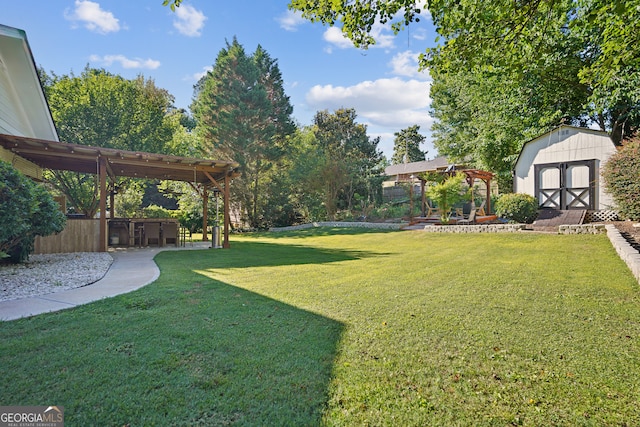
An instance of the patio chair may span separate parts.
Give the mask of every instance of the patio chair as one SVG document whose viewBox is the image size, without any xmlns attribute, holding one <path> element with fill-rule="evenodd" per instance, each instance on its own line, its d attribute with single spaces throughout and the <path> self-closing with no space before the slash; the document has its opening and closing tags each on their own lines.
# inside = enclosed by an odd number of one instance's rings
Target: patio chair
<svg viewBox="0 0 640 427">
<path fill-rule="evenodd" d="M 480 216 L 486 216 L 485 209 L 486 200 L 483 200 L 479 208 L 477 208 L 477 215 Z"/>
<path fill-rule="evenodd" d="M 144 223 L 143 227 L 144 239 L 144 246 L 149 246 L 150 242 L 152 242 L 160 246 L 161 242 L 160 241 L 160 223 Z"/>
<path fill-rule="evenodd" d="M 462 225 L 468 225 L 475 224 L 476 210 L 472 209 L 469 214 L 468 218 L 459 220 L 455 223 L 457 224 Z"/>
<path fill-rule="evenodd" d="M 166 222 L 162 224 L 162 246 L 166 246 L 168 244 L 173 244 L 177 247 L 179 243 L 178 224 L 171 222 Z"/>
<path fill-rule="evenodd" d="M 436 216 L 440 216 L 440 209 L 436 207 L 433 206 L 431 201 L 429 200 L 427 200 L 427 217 Z"/>
</svg>

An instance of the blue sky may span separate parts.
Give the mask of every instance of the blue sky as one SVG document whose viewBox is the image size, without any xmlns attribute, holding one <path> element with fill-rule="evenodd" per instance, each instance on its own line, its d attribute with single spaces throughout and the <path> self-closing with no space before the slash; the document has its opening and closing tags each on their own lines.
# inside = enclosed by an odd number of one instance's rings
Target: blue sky
<svg viewBox="0 0 640 427">
<path fill-rule="evenodd" d="M 417 123 L 428 141 L 421 149 L 429 151 L 426 157 L 433 158 L 436 154 L 429 138 L 431 119 L 428 113 L 430 80 L 427 72 L 418 73 L 417 55 L 434 44 L 435 33 L 428 15 L 395 38 L 389 27 L 377 26 L 373 31 L 379 43 L 367 50 L 356 49 L 337 29 L 306 21 L 287 10 L 288 1 L 258 0 L 185 0 L 175 13 L 162 5 L 162 0 L 0 0 L 2 7 L 0 23 L 25 30 L 37 64 L 60 75 L 72 72 L 79 74 L 87 64 L 130 78 L 142 74 L 175 96 L 175 107 L 188 109 L 193 95 L 193 84 L 213 65 L 220 50 L 235 36 L 248 54 L 252 54 L 259 43 L 277 61 L 285 83 L 285 92 L 290 96 L 296 121 L 301 125 L 311 125 L 315 111 L 355 107 L 358 122 L 367 125 L 369 136 L 381 136 L 380 148 L 389 159 L 393 146 L 393 133 Z"/>
</svg>

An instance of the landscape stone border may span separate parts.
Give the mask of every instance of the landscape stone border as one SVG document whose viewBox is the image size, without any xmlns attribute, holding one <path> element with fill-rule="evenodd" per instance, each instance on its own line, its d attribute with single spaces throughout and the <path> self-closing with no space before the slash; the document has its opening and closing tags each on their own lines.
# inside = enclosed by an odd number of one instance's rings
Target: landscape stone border
<svg viewBox="0 0 640 427">
<path fill-rule="evenodd" d="M 580 224 L 578 225 L 560 225 L 558 232 L 560 234 L 603 234 L 607 232 L 604 224 Z"/>
<path fill-rule="evenodd" d="M 617 253 L 620 257 L 627 265 L 640 284 L 640 252 L 635 249 L 621 234 L 619 230 L 613 224 L 607 224 L 605 227 L 607 235 Z"/>
<path fill-rule="evenodd" d="M 427 225 L 424 227 L 424 231 L 429 232 L 439 232 L 462 233 L 508 233 L 519 232 L 525 229 L 525 224 L 475 224 L 473 225 Z"/>
</svg>

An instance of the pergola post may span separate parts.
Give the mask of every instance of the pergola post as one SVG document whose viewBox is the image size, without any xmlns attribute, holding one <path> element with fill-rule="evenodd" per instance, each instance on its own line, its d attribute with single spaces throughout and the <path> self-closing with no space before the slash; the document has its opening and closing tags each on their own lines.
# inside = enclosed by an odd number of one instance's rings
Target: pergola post
<svg viewBox="0 0 640 427">
<path fill-rule="evenodd" d="M 115 185 L 112 181 L 112 185 L 110 190 L 109 191 L 109 206 L 110 218 L 114 218 L 115 216 Z"/>
<path fill-rule="evenodd" d="M 420 178 L 421 188 L 421 201 L 422 205 L 421 208 L 421 216 L 424 217 L 426 216 L 426 200 L 425 187 L 426 183 L 424 179 Z"/>
<path fill-rule="evenodd" d="M 224 231 L 223 248 L 228 249 L 230 248 L 229 238 L 230 224 L 230 208 L 229 204 L 230 198 L 230 176 L 228 172 L 225 176 L 224 193 Z"/>
<path fill-rule="evenodd" d="M 107 163 L 106 159 L 102 157 L 98 157 L 99 170 L 98 170 L 100 185 L 100 194 L 99 209 L 100 213 L 99 222 L 99 245 L 98 252 L 107 252 L 108 246 L 106 207 L 107 189 L 106 181 L 107 173 Z"/>
<path fill-rule="evenodd" d="M 489 214 L 491 213 L 491 198 L 490 187 L 491 179 L 489 178 L 485 180 L 486 188 L 486 196 L 487 194 L 486 201 L 486 207 L 487 205 L 486 213 Z"/>
<path fill-rule="evenodd" d="M 208 241 L 208 205 L 209 194 L 207 189 L 204 185 L 203 188 L 202 196 L 203 202 L 203 241 Z"/>
</svg>

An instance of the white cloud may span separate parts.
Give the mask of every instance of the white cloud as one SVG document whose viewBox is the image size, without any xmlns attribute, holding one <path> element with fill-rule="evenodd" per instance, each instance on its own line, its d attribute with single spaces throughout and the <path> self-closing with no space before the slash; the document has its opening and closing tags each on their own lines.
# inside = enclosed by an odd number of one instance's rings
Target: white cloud
<svg viewBox="0 0 640 427">
<path fill-rule="evenodd" d="M 202 71 L 194 73 L 194 74 L 188 76 L 183 79 L 185 81 L 193 81 L 197 82 L 207 74 L 208 72 L 213 70 L 213 66 L 206 66 L 202 68 Z"/>
<path fill-rule="evenodd" d="M 375 23 L 372 28 L 369 34 L 374 38 L 375 44 L 369 46 L 370 49 L 380 48 L 385 49 L 394 48 L 394 44 L 395 36 L 389 24 L 385 24 Z M 343 49 L 354 47 L 353 42 L 344 36 L 341 29 L 337 27 L 330 27 L 323 33 L 323 39 L 338 48 Z M 332 49 L 325 49 L 326 53 L 331 53 Z"/>
<path fill-rule="evenodd" d="M 412 38 L 419 41 L 423 41 L 427 40 L 428 36 L 428 35 L 427 31 L 423 28 L 418 28 L 417 30 L 413 30 L 411 34 Z"/>
<path fill-rule="evenodd" d="M 376 40 L 376 44 L 369 46 L 370 49 L 379 48 L 392 48 L 394 45 L 394 36 L 389 26 L 380 24 L 374 24 L 370 33 L 371 36 Z M 338 48 L 343 49 L 354 47 L 353 42 L 344 36 L 341 29 L 337 27 L 330 27 L 324 32 L 323 37 L 325 41 Z M 329 48 L 324 51 L 330 54 L 332 50 Z"/>
<path fill-rule="evenodd" d="M 429 80 L 430 78 L 428 71 L 419 71 L 419 53 L 409 51 L 405 51 L 395 55 L 392 59 L 390 63 L 391 68 L 394 75 L 424 80 Z"/>
<path fill-rule="evenodd" d="M 65 18 L 70 21 L 75 22 L 82 22 L 87 29 L 102 34 L 106 34 L 110 32 L 118 32 L 121 28 L 118 19 L 109 11 L 102 10 L 99 3 L 86 0 L 75 0 L 75 9 L 71 12 L 65 10 Z"/>
<path fill-rule="evenodd" d="M 180 7 L 176 8 L 175 13 L 176 19 L 173 24 L 176 29 L 182 34 L 191 37 L 196 37 L 200 36 L 205 22 L 207 18 L 202 11 L 200 11 L 189 5 L 182 4 Z"/>
<path fill-rule="evenodd" d="M 287 10 L 284 14 L 275 19 L 279 22 L 281 28 L 285 29 L 287 31 L 293 31 L 291 32 L 297 31 L 298 27 L 307 21 L 302 17 L 300 13 L 292 10 Z"/>
<path fill-rule="evenodd" d="M 381 137 L 379 147 L 389 159 L 392 154 L 394 142 L 394 133 L 413 125 L 419 125 L 421 134 L 429 134 L 433 119 L 429 114 L 429 108 L 431 101 L 429 96 L 431 83 L 429 81 L 395 78 L 366 81 L 350 86 L 316 85 L 307 92 L 304 107 L 310 111 L 326 110 L 333 111 L 340 108 L 354 108 L 357 115 L 357 122 L 367 125 L 369 137 Z M 433 158 L 435 151 L 428 137 L 425 146 L 420 148 L 429 151 L 429 155 Z"/>
<path fill-rule="evenodd" d="M 340 28 L 334 27 L 330 27 L 324 32 L 323 36 L 324 40 L 328 42 L 332 45 L 342 49 L 346 48 L 353 47 L 353 43 L 347 38 L 343 34 Z M 330 53 L 330 50 L 326 52 Z"/>
<path fill-rule="evenodd" d="M 132 59 L 128 58 L 123 55 L 104 55 L 106 56 L 91 55 L 89 60 L 93 62 L 97 62 L 105 66 L 110 66 L 118 62 L 122 68 L 129 69 L 147 69 L 154 70 L 160 67 L 161 63 L 157 60 L 136 58 Z"/>
<path fill-rule="evenodd" d="M 350 87 L 327 85 L 316 85 L 306 94 L 306 103 L 312 108 L 317 110 L 345 108 L 354 108 L 359 117 L 364 117 L 373 125 L 398 128 L 395 131 L 414 124 L 426 124 L 431 122 L 428 112 L 430 101 L 429 94 L 430 82 L 414 80 L 403 80 L 398 78 L 380 79 L 374 81 L 366 81 Z"/>
<path fill-rule="evenodd" d="M 373 48 L 390 48 L 394 47 L 395 36 L 392 31 L 390 25 L 386 24 L 375 23 L 372 27 L 371 36 L 376 40 L 376 44 L 371 47 Z"/>
</svg>

